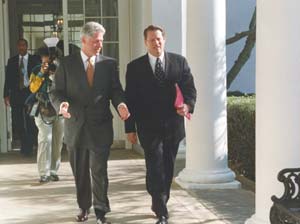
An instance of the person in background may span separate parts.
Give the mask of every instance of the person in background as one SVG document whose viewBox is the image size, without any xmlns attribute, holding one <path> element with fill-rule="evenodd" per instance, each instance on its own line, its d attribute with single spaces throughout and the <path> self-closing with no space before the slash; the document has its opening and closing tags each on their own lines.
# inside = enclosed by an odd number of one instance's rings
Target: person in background
<svg viewBox="0 0 300 224">
<path fill-rule="evenodd" d="M 125 101 L 124 92 L 120 83 L 116 60 L 111 58 L 106 57 L 100 54 L 103 44 L 103 38 L 105 33 L 105 29 L 101 24 L 94 22 L 88 22 L 82 27 L 81 34 L 81 39 L 82 47 L 80 52 L 68 56 L 62 59 L 55 75 L 55 81 L 50 95 L 56 109 L 65 119 L 65 135 L 64 139 L 69 153 L 69 159 L 75 179 L 77 194 L 77 200 L 80 210 L 76 218 L 79 223 L 88 220 L 89 209 L 93 205 L 97 220 L 97 224 L 105 224 L 109 223 L 105 217 L 106 213 L 110 212 L 110 206 L 107 193 L 108 189 L 108 185 L 107 164 L 113 139 L 113 135 L 112 114 L 110 108 L 110 100 L 118 112 L 121 119 L 124 120 L 130 116 Z"/>
<path fill-rule="evenodd" d="M 50 181 L 58 181 L 59 179 L 57 172 L 59 168 L 61 160 L 61 153 L 63 142 L 63 132 L 64 122 L 63 117 L 59 116 L 58 115 L 50 102 L 48 94 L 53 80 L 58 61 L 58 49 L 54 47 L 43 47 L 38 50 L 42 63 L 34 68 L 30 77 L 30 89 L 37 102 L 38 111 L 35 112 L 35 123 L 38 128 L 38 140 L 37 161 L 39 176 L 40 176 L 39 183 L 45 183 Z M 54 42 L 55 38 L 53 38 Z"/>
<path fill-rule="evenodd" d="M 168 214 L 167 203 L 170 196 L 170 189 L 173 177 L 174 165 L 180 141 L 184 138 L 185 134 L 184 123 L 184 117 L 193 112 L 196 99 L 196 91 L 191 71 L 185 58 L 177 54 L 166 52 L 164 49 L 166 40 L 164 30 L 158 26 L 150 25 L 144 31 L 144 42 L 148 52 L 144 55 L 130 62 L 127 67 L 125 92 L 127 105 L 131 115 L 125 122 L 125 129 L 128 136 L 128 140 L 133 144 L 137 143 L 137 132 L 141 145 L 144 150 L 146 165 L 146 184 L 147 190 L 152 198 L 152 204 L 151 208 L 158 218 L 157 224 L 168 224 Z M 174 106 L 176 98 L 176 84 L 181 89 L 183 97 L 182 105 Z"/>
<path fill-rule="evenodd" d="M 17 43 L 18 54 L 10 58 L 7 63 L 6 69 L 4 89 L 4 99 L 5 105 L 11 107 L 13 140 L 15 142 L 18 138 L 21 144 L 20 147 L 22 155 L 28 156 L 32 155 L 33 151 L 33 146 L 36 140 L 37 130 L 33 118 L 26 114 L 24 109 L 24 105 L 26 98 L 30 95 L 29 84 L 29 76 L 32 72 L 32 68 L 39 64 L 40 62 L 39 58 L 32 55 L 27 52 L 28 47 L 28 43 L 26 39 L 20 38 Z"/>
</svg>

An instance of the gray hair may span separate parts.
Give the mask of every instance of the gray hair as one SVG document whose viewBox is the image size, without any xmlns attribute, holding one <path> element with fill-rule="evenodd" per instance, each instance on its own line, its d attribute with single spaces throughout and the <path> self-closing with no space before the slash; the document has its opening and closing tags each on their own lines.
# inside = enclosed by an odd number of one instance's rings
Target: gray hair
<svg viewBox="0 0 300 224">
<path fill-rule="evenodd" d="M 92 37 L 94 34 L 99 32 L 103 34 L 104 35 L 106 31 L 104 27 L 100 24 L 96 22 L 90 21 L 92 22 L 88 22 L 82 27 L 80 35 L 80 39 L 81 38 L 84 36 Z"/>
</svg>

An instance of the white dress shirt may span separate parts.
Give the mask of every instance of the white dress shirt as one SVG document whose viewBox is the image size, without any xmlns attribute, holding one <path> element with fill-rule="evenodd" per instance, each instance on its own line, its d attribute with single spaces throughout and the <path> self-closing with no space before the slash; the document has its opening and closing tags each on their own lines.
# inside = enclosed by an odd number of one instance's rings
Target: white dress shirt
<svg viewBox="0 0 300 224">
<path fill-rule="evenodd" d="M 82 51 L 81 52 L 81 56 L 84 66 L 86 72 L 86 70 L 88 65 L 88 61 L 89 57 Z M 95 55 L 91 57 L 90 56 L 90 61 L 94 68 L 95 68 L 95 63 L 96 57 Z"/>
<path fill-rule="evenodd" d="M 27 68 L 28 66 L 28 59 L 29 57 L 28 52 L 27 54 L 23 56 L 19 55 L 19 66 L 21 62 L 21 58 L 23 57 L 23 61 L 24 67 L 22 71 L 21 70 L 21 74 L 23 74 L 24 78 L 24 86 L 27 87 L 29 86 L 29 80 Z"/>
</svg>

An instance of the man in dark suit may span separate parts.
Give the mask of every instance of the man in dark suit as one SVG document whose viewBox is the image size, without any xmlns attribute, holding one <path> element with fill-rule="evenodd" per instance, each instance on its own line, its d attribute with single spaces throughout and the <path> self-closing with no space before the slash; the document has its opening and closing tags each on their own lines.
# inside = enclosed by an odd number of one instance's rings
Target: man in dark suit
<svg viewBox="0 0 300 224">
<path fill-rule="evenodd" d="M 17 137 L 21 142 L 21 153 L 24 155 L 31 155 L 33 151 L 33 145 L 36 141 L 37 135 L 37 130 L 33 118 L 29 117 L 25 112 L 24 107 L 24 103 L 26 99 L 30 94 L 29 85 L 29 78 L 32 71 L 32 68 L 39 64 L 39 58 L 32 55 L 27 52 L 28 44 L 27 40 L 20 38 L 17 43 L 17 47 L 19 54 L 9 59 L 7 64 L 6 71 L 4 90 L 4 101 L 6 106 L 11 106 L 12 116 L 12 123 L 13 137 L 15 141 Z"/>
<path fill-rule="evenodd" d="M 164 51 L 165 41 L 165 34 L 162 28 L 151 25 L 144 30 L 144 40 L 148 53 L 141 57 L 134 60 L 127 66 L 125 94 L 128 108 L 131 114 L 129 118 L 125 123 L 125 127 L 128 139 L 134 145 L 137 141 L 136 131 L 137 131 L 140 142 L 144 150 L 146 165 L 146 182 L 147 190 L 152 198 L 152 210 L 158 218 L 157 224 L 164 224 L 168 223 L 168 216 L 167 203 L 170 196 L 170 189 L 173 177 L 174 164 L 180 141 L 185 137 L 184 120 L 184 116 L 188 113 L 193 111 L 196 99 L 196 91 L 192 74 L 185 58 L 179 55 Z M 176 96 L 176 82 L 181 89 L 183 95 L 184 101 L 179 107 L 175 108 L 174 103 Z"/>
<path fill-rule="evenodd" d="M 104 56 L 99 54 L 103 44 L 103 37 L 105 33 L 104 27 L 98 23 L 94 22 L 88 22 L 82 27 L 81 36 L 82 47 L 80 52 L 66 57 L 61 60 L 55 75 L 54 84 L 50 94 L 51 99 L 55 108 L 65 119 L 64 140 L 68 148 L 70 162 L 75 179 L 77 194 L 77 200 L 80 210 L 76 218 L 78 222 L 86 221 L 93 200 L 93 205 L 97 219 L 97 224 L 110 223 L 106 221 L 105 214 L 110 211 L 110 207 L 107 192 L 108 187 L 107 164 L 110 147 L 113 141 L 113 137 L 112 114 L 110 110 L 110 100 L 117 110 L 122 120 L 128 119 L 129 114 L 125 102 L 123 90 L 119 79 L 116 60 Z"/>
</svg>

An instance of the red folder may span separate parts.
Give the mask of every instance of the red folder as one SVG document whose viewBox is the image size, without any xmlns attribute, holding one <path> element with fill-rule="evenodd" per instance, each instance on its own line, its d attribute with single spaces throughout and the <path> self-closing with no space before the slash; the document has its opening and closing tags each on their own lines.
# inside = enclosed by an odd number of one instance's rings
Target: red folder
<svg viewBox="0 0 300 224">
<path fill-rule="evenodd" d="M 174 107 L 177 109 L 183 107 L 184 102 L 184 98 L 183 97 L 182 92 L 177 83 L 175 84 L 176 92 L 176 98 L 174 103 Z M 189 121 L 191 118 L 191 114 L 188 112 L 189 113 L 185 114 L 185 116 Z"/>
</svg>

